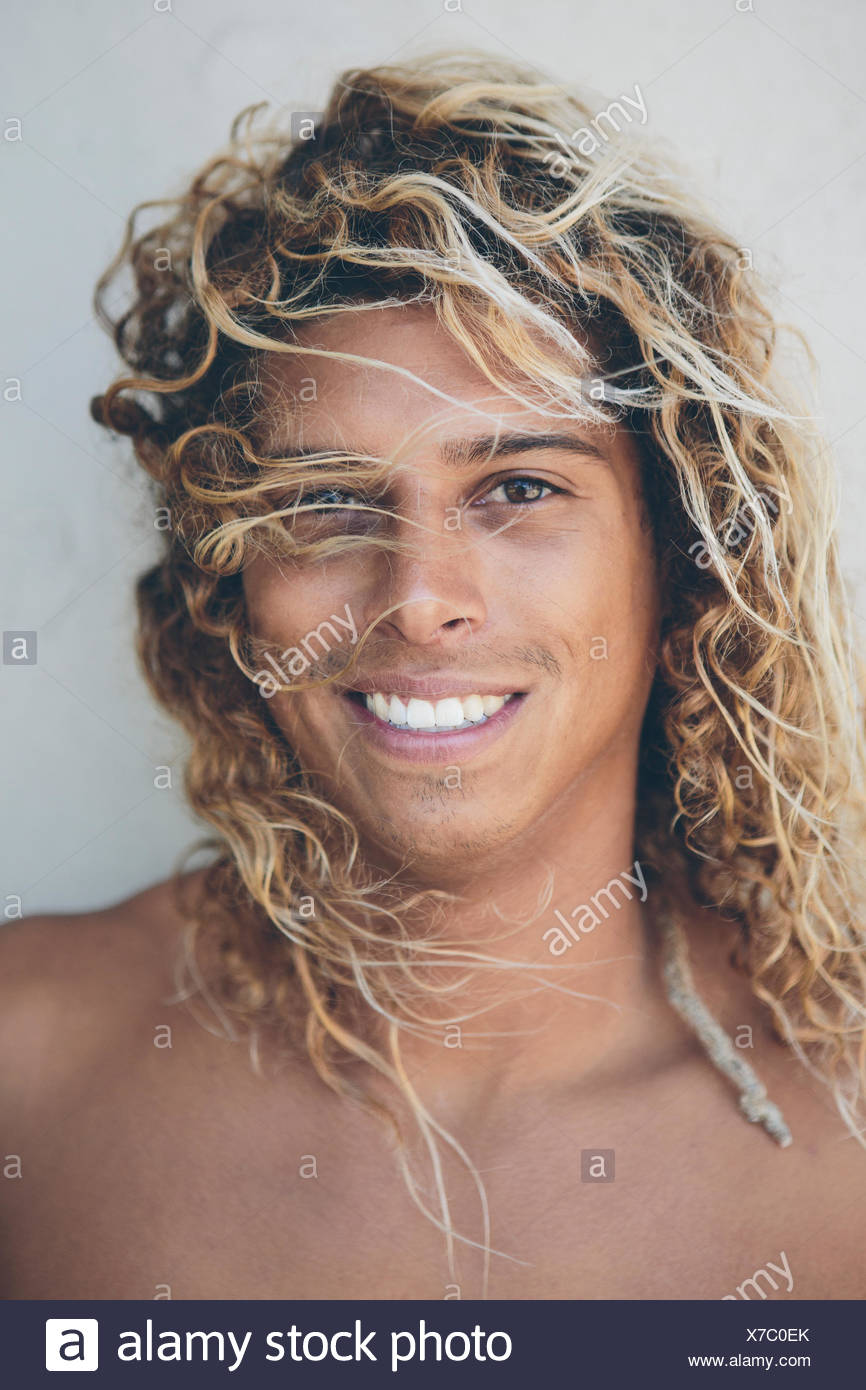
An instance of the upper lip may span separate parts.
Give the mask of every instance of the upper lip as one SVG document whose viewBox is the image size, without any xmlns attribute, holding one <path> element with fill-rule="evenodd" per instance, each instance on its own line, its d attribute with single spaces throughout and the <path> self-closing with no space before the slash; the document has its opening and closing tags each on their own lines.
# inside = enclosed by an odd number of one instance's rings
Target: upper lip
<svg viewBox="0 0 866 1390">
<path fill-rule="evenodd" d="M 519 685 L 445 673 L 433 673 L 423 676 L 413 676 L 394 671 L 383 671 L 376 676 L 363 680 L 356 680 L 344 690 L 372 694 L 379 692 L 384 694 L 432 699 L 442 699 L 452 696 L 460 697 L 472 694 L 502 696 L 521 692 Z"/>
</svg>

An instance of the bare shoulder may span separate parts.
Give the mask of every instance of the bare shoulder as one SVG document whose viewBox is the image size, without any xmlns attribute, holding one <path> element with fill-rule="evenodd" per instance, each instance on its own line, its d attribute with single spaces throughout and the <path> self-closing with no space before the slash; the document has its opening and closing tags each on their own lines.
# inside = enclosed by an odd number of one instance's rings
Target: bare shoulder
<svg viewBox="0 0 866 1390">
<path fill-rule="evenodd" d="M 832 1086 L 814 1057 L 805 1052 L 805 1061 L 780 1036 L 768 1008 L 755 996 L 746 973 L 733 968 L 738 939 L 736 929 L 707 912 L 696 917 L 697 931 L 690 946 L 695 980 L 701 996 L 728 1036 L 738 1060 L 749 1065 L 773 1102 L 781 1107 L 799 1149 L 815 1154 L 820 1150 L 828 1161 L 831 1154 L 852 1156 L 854 1173 L 862 1172 L 866 1181 L 866 1148 L 857 1142 L 835 1103 Z"/>
<path fill-rule="evenodd" d="M 772 1028 L 770 1012 L 754 995 L 747 979 L 733 970 L 730 962 L 737 935 L 724 927 L 716 929 L 708 917 L 697 922 L 708 929 L 705 938 L 696 940 L 692 952 L 695 976 L 701 995 L 732 1041 L 738 1058 L 749 1065 L 771 1102 L 780 1109 L 793 1141 L 783 1150 L 756 1126 L 725 1122 L 721 1110 L 707 1115 L 707 1131 L 712 1134 L 724 1188 L 731 1192 L 730 1222 L 749 1222 L 769 1246 L 778 1235 L 779 1246 L 798 1262 L 798 1297 L 866 1297 L 862 1252 L 866 1231 L 866 1135 L 856 1121 L 849 1127 L 836 1100 L 832 1080 L 813 1057 L 801 1058 Z M 705 1077 L 705 1091 L 714 1088 L 734 1117 L 737 1090 L 718 1073 Z"/>
<path fill-rule="evenodd" d="M 63 1070 L 63 1062 L 85 1061 L 88 1050 L 114 1035 L 118 1019 L 130 1020 L 148 1000 L 171 993 L 176 945 L 184 924 L 176 898 L 176 880 L 165 880 L 109 907 L 91 912 L 46 914 L 24 918 L 0 927 L 0 1079 L 4 1099 L 11 1102 L 17 1093 L 29 1094 L 38 1077 Z"/>
<path fill-rule="evenodd" d="M 214 1243 L 230 1239 L 229 1251 L 255 1286 L 261 1245 L 286 1192 L 286 1152 L 330 1152 L 335 1127 L 314 1097 L 308 1072 L 284 1070 L 272 1079 L 254 1073 L 247 1038 L 220 1031 L 213 1016 L 192 1009 L 175 973 L 188 921 L 170 880 L 98 912 L 37 916 L 0 929 L 0 1108 L 3 1142 L 0 1159 L 0 1289 L 0 1298 L 149 1297 L 167 1282 L 180 1289 L 232 1289 L 233 1273 L 211 1283 Z M 258 1222 L 251 1237 L 244 1235 L 254 1217 Z M 282 1227 L 302 1201 L 296 1198 Z"/>
</svg>

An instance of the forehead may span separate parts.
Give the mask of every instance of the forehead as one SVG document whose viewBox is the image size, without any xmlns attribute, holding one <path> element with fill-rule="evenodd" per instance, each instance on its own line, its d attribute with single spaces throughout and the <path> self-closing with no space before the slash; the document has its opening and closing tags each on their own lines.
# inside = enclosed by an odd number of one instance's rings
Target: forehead
<svg viewBox="0 0 866 1390">
<path fill-rule="evenodd" d="M 340 447 L 373 454 L 393 450 L 400 445 L 462 435 L 488 434 L 499 428 L 544 431 L 570 424 L 516 400 L 492 383 L 459 342 L 438 321 L 433 306 L 409 304 L 375 309 L 355 308 L 319 318 L 295 332 L 296 343 L 304 352 L 267 355 L 262 374 L 270 452 L 290 446 Z M 497 370 L 517 381 L 513 367 L 505 363 Z M 583 432 L 592 433 L 585 424 L 573 424 Z M 527 382 L 520 384 L 521 395 L 527 396 Z"/>
</svg>

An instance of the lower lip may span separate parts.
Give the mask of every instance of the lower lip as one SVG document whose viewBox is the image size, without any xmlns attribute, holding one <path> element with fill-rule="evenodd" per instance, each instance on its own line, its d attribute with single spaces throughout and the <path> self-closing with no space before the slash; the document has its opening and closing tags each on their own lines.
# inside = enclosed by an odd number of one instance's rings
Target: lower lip
<svg viewBox="0 0 866 1390">
<path fill-rule="evenodd" d="M 420 732 L 397 728 L 380 719 L 370 710 L 346 696 L 341 697 L 348 706 L 352 722 L 363 729 L 364 735 L 374 746 L 391 755 L 409 761 L 421 763 L 460 763 L 482 750 L 502 735 L 517 716 L 527 698 L 525 692 L 514 695 L 494 714 L 481 723 L 460 731 Z"/>
</svg>

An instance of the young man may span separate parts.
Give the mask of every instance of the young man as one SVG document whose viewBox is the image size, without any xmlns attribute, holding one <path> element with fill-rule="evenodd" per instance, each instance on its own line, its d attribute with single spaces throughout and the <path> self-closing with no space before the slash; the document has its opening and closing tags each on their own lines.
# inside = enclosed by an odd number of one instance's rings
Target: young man
<svg viewBox="0 0 866 1390">
<path fill-rule="evenodd" d="M 0 936 L 3 1134 L 8 1178 L 0 1187 L 6 1298 L 857 1298 L 866 1294 L 862 1256 L 866 1164 L 846 1050 L 863 1032 L 862 892 L 845 848 L 862 805 L 862 753 L 840 657 L 842 606 L 820 469 L 767 382 L 771 324 L 726 240 L 706 224 L 651 160 L 568 140 L 588 112 L 521 69 L 466 58 L 344 75 L 308 148 L 270 138 L 204 170 L 170 221 L 127 245 L 139 292 L 116 337 L 132 373 L 97 404 L 99 419 L 131 435 L 172 519 L 164 559 L 139 582 L 140 650 L 154 691 L 191 731 L 188 795 L 215 830 L 213 865 L 98 913 L 25 920 Z"/>
</svg>

